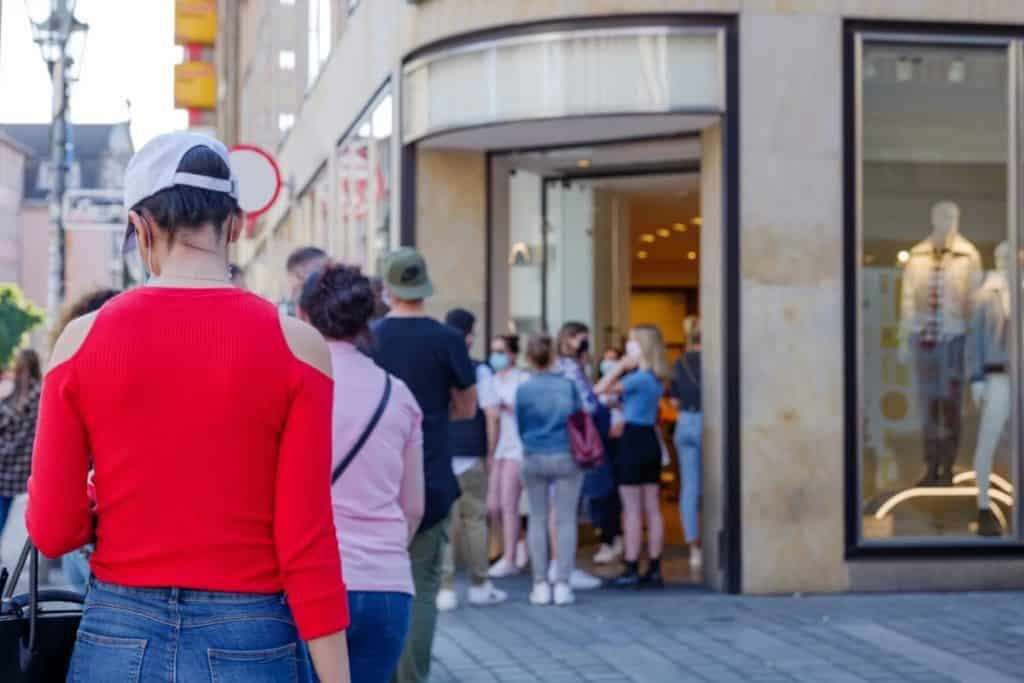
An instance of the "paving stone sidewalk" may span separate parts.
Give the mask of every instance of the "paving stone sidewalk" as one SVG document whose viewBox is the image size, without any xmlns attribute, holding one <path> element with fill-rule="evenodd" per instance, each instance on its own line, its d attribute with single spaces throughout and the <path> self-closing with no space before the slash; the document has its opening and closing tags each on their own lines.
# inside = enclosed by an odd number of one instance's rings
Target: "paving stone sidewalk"
<svg viewBox="0 0 1024 683">
<path fill-rule="evenodd" d="M 1024 680 L 1024 593 L 899 594 L 796 597 L 729 597 L 692 589 L 668 589 L 661 592 L 622 593 L 604 590 L 578 594 L 578 604 L 569 608 L 537 608 L 526 604 L 526 581 L 501 582 L 513 595 L 509 603 L 495 608 L 461 608 L 440 618 L 431 683 L 525 683 L 630 682 L 643 683 L 710 682 L 779 683 L 1005 683 Z"/>
</svg>

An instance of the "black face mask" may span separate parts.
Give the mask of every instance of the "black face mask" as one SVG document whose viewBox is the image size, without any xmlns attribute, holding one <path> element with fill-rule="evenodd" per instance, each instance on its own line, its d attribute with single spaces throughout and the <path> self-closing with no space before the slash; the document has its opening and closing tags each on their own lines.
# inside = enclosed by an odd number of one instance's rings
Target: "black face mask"
<svg viewBox="0 0 1024 683">
<path fill-rule="evenodd" d="M 589 339 L 583 339 L 580 343 L 577 350 L 577 356 L 580 357 L 587 353 L 589 350 Z"/>
</svg>

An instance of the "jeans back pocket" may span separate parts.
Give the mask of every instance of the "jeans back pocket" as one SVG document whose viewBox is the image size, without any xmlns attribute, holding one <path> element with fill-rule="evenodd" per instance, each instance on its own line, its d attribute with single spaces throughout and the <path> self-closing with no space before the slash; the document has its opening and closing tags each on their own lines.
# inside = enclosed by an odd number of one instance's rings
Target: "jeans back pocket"
<svg viewBox="0 0 1024 683">
<path fill-rule="evenodd" d="M 70 680 L 76 683 L 90 681 L 123 681 L 127 683 L 137 683 L 140 679 L 143 659 L 148 640 L 103 636 L 80 630 L 77 636 L 71 666 Z"/>
<path fill-rule="evenodd" d="M 244 651 L 216 649 L 207 649 L 212 683 L 294 683 L 298 681 L 297 644 L 293 642 L 278 648 Z"/>
</svg>

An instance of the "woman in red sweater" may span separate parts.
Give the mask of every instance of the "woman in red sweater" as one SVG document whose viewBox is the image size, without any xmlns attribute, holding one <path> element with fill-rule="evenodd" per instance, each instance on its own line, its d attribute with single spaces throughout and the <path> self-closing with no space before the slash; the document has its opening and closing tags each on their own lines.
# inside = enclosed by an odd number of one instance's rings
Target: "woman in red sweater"
<svg viewBox="0 0 1024 683">
<path fill-rule="evenodd" d="M 29 533 L 42 553 L 53 558 L 94 541 L 90 586 L 69 675 L 74 680 L 152 680 L 191 681 L 311 680 L 304 639 L 321 682 L 349 681 L 344 631 L 349 616 L 330 500 L 332 383 L 330 353 L 317 331 L 296 320 L 281 317 L 272 305 L 228 283 L 228 246 L 242 231 L 236 183 L 223 144 L 189 132 L 158 137 L 142 148 L 128 166 L 125 187 L 131 232 L 151 278 L 146 285 L 116 297 L 97 313 L 72 321 L 56 344 L 44 383 L 27 514 Z M 85 488 L 91 460 L 95 470 L 96 507 L 93 511 Z"/>
</svg>

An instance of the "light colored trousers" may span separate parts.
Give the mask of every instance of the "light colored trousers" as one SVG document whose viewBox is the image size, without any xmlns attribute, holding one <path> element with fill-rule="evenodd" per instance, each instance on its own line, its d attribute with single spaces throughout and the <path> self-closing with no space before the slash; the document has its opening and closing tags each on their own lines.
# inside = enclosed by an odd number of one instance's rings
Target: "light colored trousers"
<svg viewBox="0 0 1024 683">
<path fill-rule="evenodd" d="M 483 458 L 458 477 L 462 494 L 454 505 L 450 514 L 448 536 L 443 552 L 442 588 L 452 589 L 454 584 L 456 545 L 461 551 L 461 556 L 466 564 L 471 584 L 482 585 L 487 582 L 488 562 L 488 524 L 486 500 L 488 488 L 488 479 Z"/>
<path fill-rule="evenodd" d="M 577 520 L 578 506 L 583 480 L 583 473 L 569 453 L 547 455 L 529 454 L 524 456 L 521 469 L 521 475 L 529 506 L 529 519 L 528 540 L 534 583 L 547 581 L 548 557 L 548 529 L 549 505 L 553 504 L 556 524 L 557 578 L 558 582 L 568 582 L 575 565 L 577 538 Z"/>
<path fill-rule="evenodd" d="M 990 476 L 996 451 L 1010 416 L 1011 400 L 1010 382 L 1007 373 L 991 373 L 986 375 L 984 397 L 982 403 L 982 412 L 974 463 L 977 477 L 978 495 L 978 509 L 988 509 L 990 505 Z"/>
</svg>

